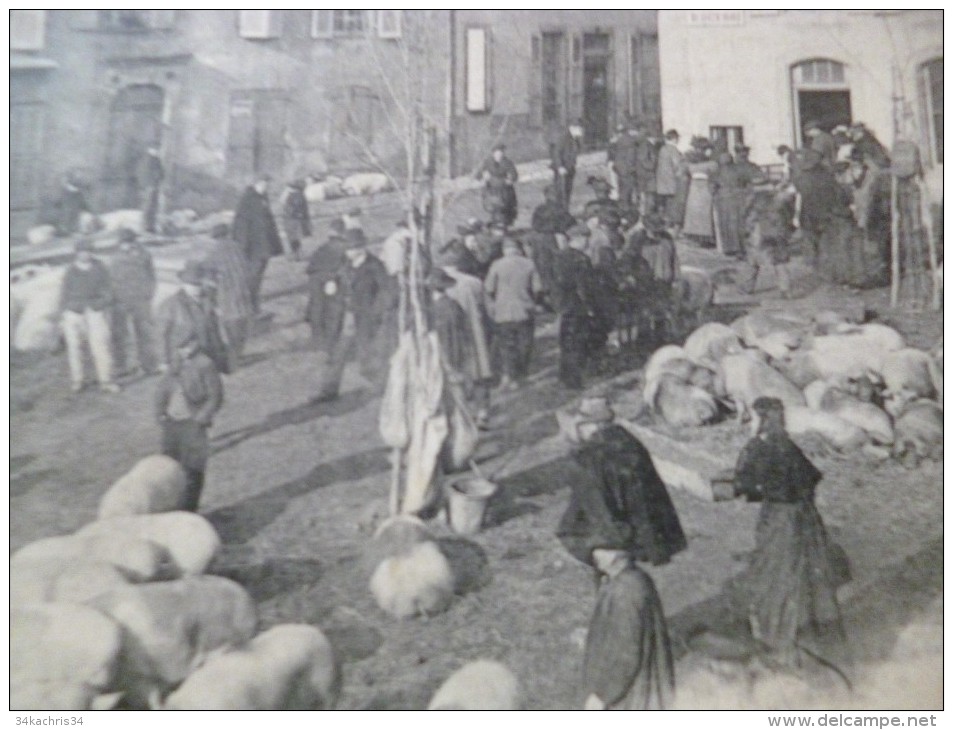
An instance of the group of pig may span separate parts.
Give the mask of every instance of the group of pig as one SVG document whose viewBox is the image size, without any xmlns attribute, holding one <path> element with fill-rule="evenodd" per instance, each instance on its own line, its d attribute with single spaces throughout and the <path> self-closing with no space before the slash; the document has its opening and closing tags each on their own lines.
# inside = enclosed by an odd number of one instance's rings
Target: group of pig
<svg viewBox="0 0 953 730">
<path fill-rule="evenodd" d="M 792 435 L 813 434 L 837 452 L 861 450 L 877 458 L 893 457 L 914 468 L 923 458 L 938 459 L 942 452 L 942 341 L 930 352 L 908 347 L 899 332 L 881 323 L 853 324 L 836 312 L 820 312 L 808 320 L 795 314 L 758 311 L 739 318 L 730 325 L 707 322 L 689 335 L 683 345 L 666 345 L 652 354 L 644 370 L 643 400 L 657 417 L 675 428 L 696 427 L 715 422 L 733 412 L 741 422 L 748 416 L 752 403 L 761 396 L 777 398 L 785 405 L 785 426 Z"/>
<path fill-rule="evenodd" d="M 17 551 L 11 558 L 11 707 L 16 710 L 67 710 L 106 709 L 117 705 L 139 709 L 316 709 L 332 707 L 339 688 L 339 671 L 331 646 L 319 628 L 302 624 L 279 625 L 257 635 L 258 617 L 253 600 L 242 586 L 226 578 L 205 574 L 222 545 L 209 521 L 194 513 L 180 511 L 186 477 L 177 463 L 163 456 L 149 456 L 109 488 L 101 500 L 98 519 L 70 535 L 36 540 Z"/>
<path fill-rule="evenodd" d="M 386 174 L 378 172 L 362 172 L 351 174 L 344 178 L 331 174 L 323 177 L 309 176 L 304 192 L 306 200 L 310 203 L 321 202 L 327 200 L 349 196 L 371 195 L 390 190 L 393 186 L 391 180 Z"/>
<path fill-rule="evenodd" d="M 279 624 L 259 634 L 256 604 L 242 585 L 226 578 L 206 574 L 221 549 L 221 540 L 212 525 L 199 515 L 181 510 L 186 478 L 179 464 L 166 456 L 146 456 L 103 494 L 96 519 L 70 535 L 39 539 L 16 551 L 11 558 L 11 708 L 15 710 L 160 709 L 217 710 L 331 710 L 340 692 L 341 672 L 332 646 L 319 628 L 305 624 Z M 452 600 L 454 585 L 451 567 L 419 520 L 393 517 L 378 530 L 368 554 L 373 568 L 371 590 L 383 610 L 400 618 L 443 611 Z M 519 704 L 518 683 L 508 669 L 495 662 L 481 661 L 466 665 L 435 694 L 431 709 L 516 709 Z"/>
</svg>

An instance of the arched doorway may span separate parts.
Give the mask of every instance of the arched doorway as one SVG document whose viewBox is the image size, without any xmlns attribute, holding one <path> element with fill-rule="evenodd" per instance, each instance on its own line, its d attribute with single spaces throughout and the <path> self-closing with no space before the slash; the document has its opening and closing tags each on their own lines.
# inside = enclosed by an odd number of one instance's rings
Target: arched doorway
<svg viewBox="0 0 953 730">
<path fill-rule="evenodd" d="M 803 130 L 806 123 L 816 121 L 826 132 L 839 125 L 848 125 L 852 122 L 850 93 L 845 64 L 829 59 L 811 59 L 793 65 L 791 71 L 794 118 L 794 139 L 798 146 L 805 144 Z"/>
<path fill-rule="evenodd" d="M 114 98 L 110 109 L 109 134 L 106 144 L 106 153 L 100 184 L 100 203 L 103 210 L 139 207 L 136 179 L 136 167 L 141 157 L 149 146 L 161 144 L 162 134 L 162 118 L 164 99 L 164 90 L 157 85 L 144 84 L 124 87 Z"/>
</svg>

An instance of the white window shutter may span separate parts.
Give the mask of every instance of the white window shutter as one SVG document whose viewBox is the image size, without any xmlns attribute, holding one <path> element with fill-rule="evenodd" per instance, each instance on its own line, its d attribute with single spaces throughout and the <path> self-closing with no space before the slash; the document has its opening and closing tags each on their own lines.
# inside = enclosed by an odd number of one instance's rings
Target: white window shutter
<svg viewBox="0 0 953 730">
<path fill-rule="evenodd" d="M 487 75 L 488 67 L 488 35 L 485 28 L 467 28 L 466 34 L 466 107 L 468 112 L 486 112 L 489 108 Z"/>
<path fill-rule="evenodd" d="M 265 39 L 277 37 L 275 11 L 269 10 L 239 10 L 239 34 L 242 38 L 257 39 Z"/>
<path fill-rule="evenodd" d="M 42 50 L 45 46 L 46 10 L 10 10 L 10 50 L 31 51 Z"/>
<path fill-rule="evenodd" d="M 377 23 L 378 37 L 386 39 L 396 39 L 402 37 L 402 10 L 377 10 Z"/>
<path fill-rule="evenodd" d="M 311 34 L 313 38 L 330 38 L 333 34 L 333 10 L 326 10 L 312 10 L 312 15 Z"/>
</svg>

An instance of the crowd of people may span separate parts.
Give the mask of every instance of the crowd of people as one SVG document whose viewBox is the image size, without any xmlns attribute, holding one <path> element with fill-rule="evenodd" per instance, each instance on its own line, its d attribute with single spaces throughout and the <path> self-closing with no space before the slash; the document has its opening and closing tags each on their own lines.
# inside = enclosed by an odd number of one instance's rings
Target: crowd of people
<svg viewBox="0 0 953 730">
<path fill-rule="evenodd" d="M 316 383 L 315 403 L 337 399 L 346 362 L 356 358 L 361 376 L 381 389 L 399 334 L 411 266 L 425 302 L 423 319 L 436 335 L 448 381 L 461 386 L 480 429 L 491 428 L 491 394 L 521 390 L 530 375 L 538 320 L 552 315 L 558 319 L 559 381 L 568 391 L 579 392 L 604 355 L 638 337 L 652 346 L 671 333 L 679 266 L 675 236 L 718 239 L 724 253 L 747 257 L 754 267 L 778 264 L 791 226 L 777 222 L 790 201 L 793 219 L 822 253 L 841 220 L 827 210 L 843 187 L 828 164 L 826 139 L 788 158 L 789 167 L 763 199 L 755 191 L 770 182 L 741 146 L 734 157 L 696 138 L 691 153 L 682 155 L 674 129 L 659 147 L 634 123 L 613 140 L 609 157 L 611 182 L 595 175 L 587 181 L 594 194 L 577 218 L 569 212 L 580 132 L 573 124 L 554 148 L 553 181 L 532 214 L 530 230 L 515 231 L 517 171 L 500 144 L 481 172 L 488 222 L 470 218 L 450 239 L 427 248 L 415 242 L 410 220 L 401 219 L 375 255 L 356 208 L 333 220 L 326 239 L 307 259 L 308 297 L 304 313 L 316 348 L 328 354 Z M 157 283 L 152 257 L 132 231 L 124 230 L 110 268 L 92 256 L 89 242 L 80 239 L 63 284 L 62 306 L 73 391 L 84 388 L 82 346 L 87 340 L 101 389 L 117 393 L 117 378 L 132 372 L 130 334 L 135 338 L 139 372 L 161 375 L 154 410 L 162 429 L 161 450 L 181 463 L 188 477 L 188 509 L 198 510 L 209 452 L 208 431 L 225 398 L 222 376 L 239 368 L 250 325 L 262 315 L 260 291 L 269 260 L 283 251 L 300 260 L 302 240 L 311 235 L 311 217 L 299 183 L 292 182 L 284 193 L 279 227 L 268 200 L 269 177 L 262 176 L 243 192 L 232 225 L 216 225 L 206 258 L 188 262 L 179 275 L 181 289 L 162 304 L 154 323 L 151 306 Z M 606 399 L 585 398 L 565 415 L 565 431 L 585 478 L 576 482 L 557 533 L 570 554 L 596 571 L 601 584 L 586 646 L 584 677 L 589 709 L 668 707 L 675 684 L 672 653 L 661 600 L 645 565 L 662 565 L 688 546 L 678 515 L 644 445 L 615 421 Z M 754 404 L 753 439 L 742 453 L 734 476 L 736 496 L 765 501 L 750 567 L 732 589 L 755 637 L 776 653 L 782 665 L 797 665 L 800 630 L 839 621 L 835 589 L 847 577 L 837 563 L 812 498 L 820 475 L 784 432 L 781 402 L 764 397 Z M 877 154 L 868 134 L 858 148 L 865 164 Z M 793 201 L 785 197 L 790 184 L 798 193 Z"/>
</svg>

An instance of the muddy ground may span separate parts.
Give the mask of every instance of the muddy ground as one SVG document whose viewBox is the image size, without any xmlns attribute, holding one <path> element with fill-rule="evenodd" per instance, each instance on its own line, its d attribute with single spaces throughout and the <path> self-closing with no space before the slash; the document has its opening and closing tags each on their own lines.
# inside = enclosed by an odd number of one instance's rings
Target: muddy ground
<svg viewBox="0 0 953 730">
<path fill-rule="evenodd" d="M 580 637 L 594 604 L 594 582 L 588 570 L 568 556 L 553 534 L 565 504 L 571 475 L 564 446 L 559 442 L 553 411 L 572 397 L 555 382 L 556 340 L 552 321 L 541 321 L 531 382 L 519 394 L 495 395 L 492 423 L 477 457 L 502 486 L 480 535 L 463 539 L 439 524 L 433 527 L 458 573 L 458 597 L 448 611 L 435 617 L 400 622 L 387 617 L 372 602 L 361 557 L 368 538 L 357 526 L 369 503 L 387 496 L 389 464 L 377 430 L 379 400 L 349 367 L 339 402 L 311 404 L 324 355 L 311 351 L 303 322 L 305 264 L 274 259 L 265 280 L 266 305 L 275 317 L 249 344 L 247 364 L 226 379 L 226 402 L 212 430 L 213 450 L 200 510 L 221 533 L 225 548 L 213 571 L 240 581 L 258 602 L 263 629 L 280 622 L 312 622 L 327 632 L 344 662 L 343 709 L 421 709 L 442 680 L 466 661 L 485 656 L 503 661 L 521 677 L 530 709 L 580 708 L 577 686 L 582 654 Z M 751 682 L 751 668 L 713 668 L 686 650 L 701 627 L 721 627 L 726 620 L 716 596 L 752 546 L 757 506 L 734 501 L 709 503 L 676 491 L 673 495 L 690 547 L 665 567 L 652 569 L 668 617 L 679 664 L 680 707 L 925 709 L 942 707 L 942 465 L 928 462 L 912 472 L 892 462 L 873 463 L 859 455 L 815 457 L 824 475 L 816 502 L 832 535 L 848 554 L 855 579 L 841 593 L 853 669 L 853 696 L 821 671 L 808 683 Z M 126 383 L 121 395 L 69 394 L 65 354 L 13 357 L 11 377 L 11 550 L 37 538 L 69 532 L 94 519 L 98 499 L 113 480 L 158 446 L 159 430 L 152 417 L 153 378 Z M 914 346 L 931 346 L 941 332 L 939 315 L 888 310 L 884 290 L 862 295 L 869 313 L 899 328 Z M 672 435 L 734 457 L 746 438 L 737 424 L 729 422 Z M 622 373 L 613 388 L 618 397 L 636 399 L 639 369 L 647 353 L 626 351 L 591 383 L 595 387 Z M 398 211 L 392 201 L 374 206 L 367 223 L 371 237 L 384 235 Z M 805 311 L 844 303 L 845 292 L 824 289 L 791 305 Z M 682 247 L 683 260 L 713 269 L 729 265 L 709 252 Z M 472 193 L 462 196 L 448 216 L 455 222 L 478 211 L 478 197 Z M 540 198 L 536 184 L 521 188 L 523 221 Z M 709 316 L 728 320 L 746 307 L 716 306 Z M 782 306 L 767 293 L 765 307 Z"/>
</svg>

